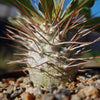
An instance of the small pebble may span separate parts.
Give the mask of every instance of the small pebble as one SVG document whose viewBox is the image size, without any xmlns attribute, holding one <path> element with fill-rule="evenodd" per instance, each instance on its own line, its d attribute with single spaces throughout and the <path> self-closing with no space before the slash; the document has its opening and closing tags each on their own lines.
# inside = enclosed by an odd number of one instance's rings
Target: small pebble
<svg viewBox="0 0 100 100">
<path fill-rule="evenodd" d="M 34 86 L 32 81 L 31 81 L 29 77 L 27 77 L 23 79 L 23 83 L 25 83 L 27 85 Z"/>
<path fill-rule="evenodd" d="M 86 81 L 86 78 L 83 76 L 78 76 L 76 79 L 81 82 Z"/>
<path fill-rule="evenodd" d="M 64 99 L 66 97 L 71 95 L 71 90 L 68 90 L 64 88 L 65 89 L 62 89 L 58 90 L 58 91 L 55 95 L 55 99 L 60 100 Z"/>
<path fill-rule="evenodd" d="M 57 86 L 55 84 L 51 84 L 53 85 L 49 86 L 49 89 L 48 89 L 50 93 L 52 93 L 57 90 Z"/>
<path fill-rule="evenodd" d="M 85 73 L 85 77 L 87 78 L 91 78 L 93 76 L 89 73 Z"/>
<path fill-rule="evenodd" d="M 14 89 L 14 85 L 11 85 L 7 87 L 7 93 L 11 94 L 12 93 Z"/>
<path fill-rule="evenodd" d="M 10 86 L 11 85 L 14 85 L 15 83 L 15 81 L 9 81 Z"/>
<path fill-rule="evenodd" d="M 62 99 L 63 100 L 70 100 L 68 96 Z M 75 99 L 74 98 L 74 100 L 75 100 Z"/>
<path fill-rule="evenodd" d="M 55 98 L 54 100 L 61 100 L 65 98 L 67 96 L 63 94 L 57 94 L 56 93 Z"/>
<path fill-rule="evenodd" d="M 82 100 L 80 96 L 77 94 L 75 94 L 71 96 L 71 100 Z"/>
<path fill-rule="evenodd" d="M 100 75 L 95 75 L 91 78 L 94 80 L 100 79 Z"/>
<path fill-rule="evenodd" d="M 67 96 L 70 96 L 71 92 L 71 90 L 65 89 L 60 89 L 58 93 L 59 94 L 63 94 Z"/>
<path fill-rule="evenodd" d="M 33 93 L 33 87 L 29 87 L 25 89 L 27 90 L 25 92 Z"/>
<path fill-rule="evenodd" d="M 24 77 L 21 77 L 17 79 L 16 83 L 18 84 L 23 82 Z"/>
<path fill-rule="evenodd" d="M 95 81 L 91 79 L 90 81 L 89 79 L 87 83 L 89 84 L 94 82 Z"/>
<path fill-rule="evenodd" d="M 78 94 L 83 95 L 83 94 L 87 97 L 89 97 L 93 99 L 98 98 L 99 94 L 99 92 L 96 87 L 92 86 L 86 86 L 85 88 L 81 89 L 78 93 Z"/>
<path fill-rule="evenodd" d="M 3 93 L 0 93 L 0 97 L 3 97 Z"/>
<path fill-rule="evenodd" d="M 94 82 L 100 83 L 100 79 L 99 79 Z"/>
<path fill-rule="evenodd" d="M 36 98 L 36 99 L 40 98 L 42 94 L 42 90 L 39 88 L 33 88 L 33 93 Z"/>
<path fill-rule="evenodd" d="M 8 83 L 4 83 L 0 82 L 0 87 L 2 88 L 6 88 L 10 85 Z"/>
<path fill-rule="evenodd" d="M 0 92 L 4 91 L 3 90 L 2 86 L 1 88 L 0 86 Z"/>
<path fill-rule="evenodd" d="M 76 93 L 81 89 L 85 87 L 86 86 L 82 83 L 77 84 L 77 87 L 75 89 L 75 93 Z"/>
<path fill-rule="evenodd" d="M 75 81 L 68 83 L 70 82 L 66 82 L 65 84 L 54 85 L 54 84 L 51 85 L 47 88 L 41 87 L 43 86 L 35 87 L 34 88 L 33 82 L 29 80 L 31 79 L 28 77 L 21 77 L 17 79 L 13 78 L 4 79 L 1 81 L 0 82 L 0 100 L 100 100 L 100 76 L 98 73 L 96 76 L 95 71 L 91 74 L 92 73 L 87 73 L 80 75 L 77 76 Z"/>
<path fill-rule="evenodd" d="M 21 94 L 21 99 L 24 100 L 35 100 L 35 96 L 32 94 L 28 93 L 24 92 L 26 93 Z"/>
<path fill-rule="evenodd" d="M 18 89 L 11 94 L 10 93 L 10 98 L 14 98 L 24 92 L 26 90 L 23 88 L 19 87 L 19 89 Z"/>
<path fill-rule="evenodd" d="M 42 100 L 54 100 L 54 95 L 51 93 L 46 93 L 48 94 L 44 94 Z"/>
<path fill-rule="evenodd" d="M 0 95 L 0 100 L 10 100 L 8 99 L 6 94 L 1 95 L 3 96 Z"/>
</svg>

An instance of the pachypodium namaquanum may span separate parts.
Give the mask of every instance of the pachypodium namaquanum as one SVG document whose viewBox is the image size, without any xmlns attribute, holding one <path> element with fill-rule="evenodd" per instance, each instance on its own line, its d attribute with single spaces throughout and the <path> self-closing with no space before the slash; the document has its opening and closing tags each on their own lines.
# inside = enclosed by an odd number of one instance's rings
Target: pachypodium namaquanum
<svg viewBox="0 0 100 100">
<path fill-rule="evenodd" d="M 15 18 L 11 17 L 12 27 L 11 26 L 7 26 L 7 31 L 8 31 L 7 35 L 10 39 L 19 43 L 23 46 L 19 47 L 17 48 L 19 48 L 24 52 L 22 53 L 17 53 L 16 55 L 21 57 L 21 59 L 14 61 L 9 62 L 12 63 L 26 63 L 27 65 L 27 69 L 29 72 L 30 78 L 33 82 L 35 86 L 42 85 L 46 87 L 51 84 L 65 83 L 72 80 L 79 69 L 82 65 L 92 60 L 92 57 L 88 58 L 80 58 L 79 55 L 86 51 L 86 47 L 91 44 L 95 42 L 100 40 L 100 38 L 97 38 L 96 40 L 88 42 L 85 42 L 83 38 L 87 36 L 93 32 L 99 25 L 100 24 L 91 24 L 91 21 L 93 21 L 93 18 L 89 18 L 87 17 L 88 13 L 84 13 L 85 8 L 88 7 L 90 1 L 88 0 L 72 0 L 64 10 L 65 1 L 68 1 L 66 0 L 40 0 L 37 6 L 37 9 L 34 8 L 29 0 L 25 0 L 27 1 L 25 4 L 24 0 L 13 0 L 13 1 L 20 11 L 22 13 Z M 15 30 L 16 32 L 15 33 L 11 30 Z"/>
</svg>

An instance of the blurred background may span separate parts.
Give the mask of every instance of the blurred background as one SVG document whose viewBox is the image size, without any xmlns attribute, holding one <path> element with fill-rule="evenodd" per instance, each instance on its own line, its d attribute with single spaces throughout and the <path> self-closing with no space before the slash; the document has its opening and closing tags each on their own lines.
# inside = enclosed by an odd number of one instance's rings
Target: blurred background
<svg viewBox="0 0 100 100">
<path fill-rule="evenodd" d="M 5 33 L 6 31 L 6 24 L 7 26 L 9 22 L 8 19 L 11 15 L 12 16 L 16 17 L 18 12 L 20 12 L 17 8 L 7 3 L 5 3 L 1 1 L 0 1 L 0 74 L 3 73 L 10 72 L 8 71 L 18 70 L 22 68 L 23 66 L 19 64 L 15 65 L 6 64 L 11 60 L 14 60 L 15 58 L 13 55 L 13 54 L 15 51 L 17 49 L 11 46 L 8 45 L 16 45 L 13 41 L 5 39 L 2 39 L 1 37 L 6 37 Z"/>
<path fill-rule="evenodd" d="M 0 38 L 0 74 L 3 73 L 10 72 L 8 71 L 18 70 L 22 68 L 23 67 L 25 66 L 20 64 L 14 65 L 8 65 L 7 62 L 11 60 L 13 60 L 16 58 L 13 55 L 13 54 L 16 49 L 16 48 L 9 46 L 9 44 L 13 45 L 17 45 L 12 41 Z M 0 0 L 0 37 L 6 37 L 5 33 L 6 29 L 6 25 L 8 24 L 8 18 L 11 16 L 17 17 L 15 16 L 17 16 L 17 12 L 21 13 L 20 12 L 16 7 L 15 7 L 7 3 L 1 2 L 4 0 Z M 91 54 L 91 52 L 90 52 L 83 55 L 81 56 L 87 57 L 85 56 L 89 57 L 87 56 L 93 56 L 100 55 L 100 42 L 97 42 L 95 43 L 90 46 L 89 45 L 89 49 L 93 49 Z M 100 0 L 96 0 L 96 1 L 91 9 L 91 17 L 97 17 L 99 16 L 100 18 Z M 100 37 L 100 31 L 97 31 L 90 35 L 91 36 L 85 39 L 89 40 L 93 40 L 98 37 Z M 98 63 L 88 64 L 88 66 L 100 66 L 100 59 L 97 59 L 96 62 Z M 33 4 L 33 6 L 35 1 L 36 3 L 36 0 L 31 0 L 31 1 Z"/>
</svg>

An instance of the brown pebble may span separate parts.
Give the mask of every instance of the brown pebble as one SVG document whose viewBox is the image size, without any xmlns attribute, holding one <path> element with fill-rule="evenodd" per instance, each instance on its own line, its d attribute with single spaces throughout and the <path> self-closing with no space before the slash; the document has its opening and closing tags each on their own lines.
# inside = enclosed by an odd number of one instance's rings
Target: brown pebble
<svg viewBox="0 0 100 100">
<path fill-rule="evenodd" d="M 0 97 L 3 97 L 3 93 L 0 93 Z"/>
<path fill-rule="evenodd" d="M 100 79 L 99 79 L 94 82 L 100 83 Z"/>
<path fill-rule="evenodd" d="M 5 88 L 9 86 L 9 84 L 7 83 L 0 82 L 0 86 L 1 88 Z"/>
<path fill-rule="evenodd" d="M 86 86 L 86 87 L 80 90 L 78 94 L 83 95 L 84 93 L 85 96 L 93 99 L 98 98 L 99 94 L 99 92 L 96 87 L 92 86 Z"/>
<path fill-rule="evenodd" d="M 6 79 L 2 79 L 2 83 L 3 81 L 4 83 L 8 81 Z"/>
<path fill-rule="evenodd" d="M 9 100 L 7 98 L 7 94 L 0 93 L 0 100 Z"/>
<path fill-rule="evenodd" d="M 9 82 L 10 81 L 15 81 L 15 78 L 7 78 L 6 80 Z"/>
<path fill-rule="evenodd" d="M 24 77 L 21 77 L 17 79 L 16 83 L 19 84 L 23 82 Z"/>
<path fill-rule="evenodd" d="M 61 100 L 69 100 L 69 97 L 66 97 Z M 75 100 L 75 99 L 74 98 L 74 100 Z"/>
<path fill-rule="evenodd" d="M 5 79 L 2 79 L 2 82 L 7 83 L 9 83 L 9 81 L 15 81 L 15 78 L 9 78 Z"/>
<path fill-rule="evenodd" d="M 76 80 L 77 78 L 77 81 L 81 82 L 85 81 L 85 77 L 83 76 L 77 76 Z"/>
<path fill-rule="evenodd" d="M 2 92 L 3 88 L 0 87 L 0 92 Z"/>
<path fill-rule="evenodd" d="M 23 100 L 19 97 L 15 97 L 17 98 L 14 98 L 14 100 Z"/>
<path fill-rule="evenodd" d="M 22 87 L 26 87 L 26 84 L 22 83 L 20 83 L 21 88 Z"/>
<path fill-rule="evenodd" d="M 21 95 L 21 99 L 24 100 L 35 100 L 35 96 L 32 94 L 28 93 L 24 93 Z"/>
<path fill-rule="evenodd" d="M 100 79 L 100 75 L 95 75 L 91 78 L 94 80 Z"/>
<path fill-rule="evenodd" d="M 86 82 L 89 83 L 93 83 L 95 81 L 92 79 L 90 79 Z"/>
<path fill-rule="evenodd" d="M 10 86 L 11 85 L 14 85 L 15 83 L 15 81 L 9 81 Z"/>
<path fill-rule="evenodd" d="M 81 97 L 77 94 L 71 96 L 71 100 L 81 100 Z"/>
</svg>

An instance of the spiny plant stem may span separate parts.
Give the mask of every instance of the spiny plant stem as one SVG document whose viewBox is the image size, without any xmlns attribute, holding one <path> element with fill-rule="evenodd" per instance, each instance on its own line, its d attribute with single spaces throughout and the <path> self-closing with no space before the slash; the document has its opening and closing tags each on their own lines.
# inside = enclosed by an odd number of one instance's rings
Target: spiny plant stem
<svg viewBox="0 0 100 100">
<path fill-rule="evenodd" d="M 88 21 L 93 20 L 92 18 L 88 19 L 86 17 L 87 14 L 82 14 L 82 10 L 83 12 L 85 5 L 90 1 L 88 0 L 83 0 L 79 4 L 78 0 L 72 0 L 64 12 L 63 9 L 65 1 L 66 0 L 58 0 L 57 2 L 53 0 L 40 0 L 38 7 L 39 7 L 39 11 L 36 11 L 33 6 L 33 11 L 24 4 L 19 0 L 17 1 L 15 0 L 15 3 L 22 13 L 23 14 L 15 18 L 12 17 L 12 20 L 16 23 L 12 26 L 14 27 L 7 26 L 7 31 L 10 33 L 7 33 L 8 38 L 15 41 L 19 43 L 23 46 L 18 48 L 23 50 L 26 54 L 21 53 L 17 54 L 14 55 L 18 56 L 22 56 L 21 60 L 12 61 L 9 63 L 26 63 L 27 67 L 27 69 L 29 72 L 30 78 L 36 86 L 38 85 L 42 85 L 46 87 L 50 85 L 50 84 L 65 83 L 72 80 L 80 67 L 84 64 L 89 62 L 92 61 L 93 57 L 85 58 L 81 58 L 77 56 L 84 52 L 88 52 L 89 51 L 84 49 L 89 45 L 94 43 L 98 41 L 100 41 L 100 37 L 92 41 L 87 42 L 81 40 L 86 36 L 87 36 L 94 31 L 95 31 L 96 28 L 100 26 L 100 24 L 94 25 L 89 26 L 87 23 Z M 10 30 L 11 28 L 19 33 L 15 33 Z M 72 4 L 78 4 L 80 5 L 75 6 Z"/>
</svg>

